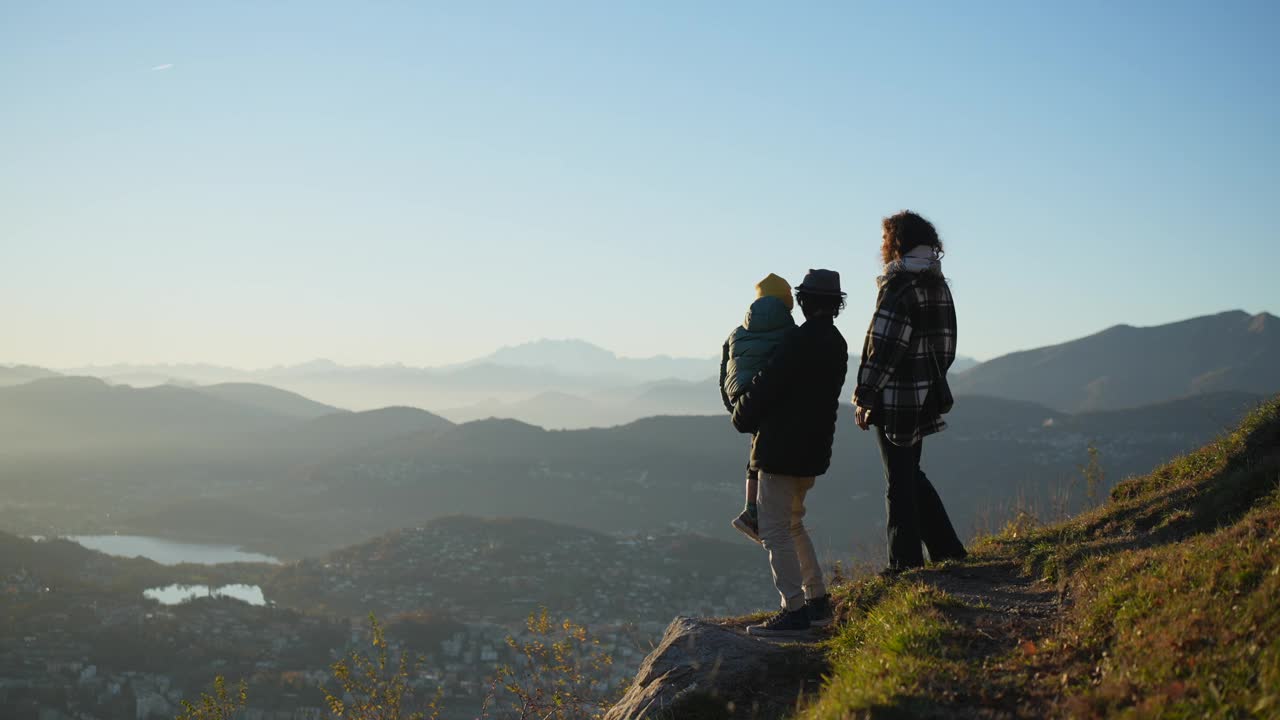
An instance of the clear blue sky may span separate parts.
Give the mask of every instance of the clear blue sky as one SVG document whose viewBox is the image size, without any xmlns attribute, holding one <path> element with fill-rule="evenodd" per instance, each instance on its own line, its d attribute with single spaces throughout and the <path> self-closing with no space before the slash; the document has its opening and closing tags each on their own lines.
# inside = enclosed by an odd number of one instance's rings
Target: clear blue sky
<svg viewBox="0 0 1280 720">
<path fill-rule="evenodd" d="M 713 355 L 752 297 L 752 284 L 771 270 L 797 282 L 809 266 L 841 270 L 851 301 L 841 327 L 856 347 L 874 299 L 879 219 L 904 207 L 933 218 L 943 235 L 961 322 L 961 352 L 983 358 L 1083 335 L 1119 322 L 1153 324 L 1229 309 L 1280 311 L 1280 232 L 1280 2 L 605 3 L 225 2 L 210 3 L 51 2 L 4 4 L 0 23 L 0 361 L 60 366 L 123 361 L 207 361 L 252 367 L 324 356 L 350 363 L 442 364 L 539 337 L 580 337 L 627 355 Z"/>
</svg>

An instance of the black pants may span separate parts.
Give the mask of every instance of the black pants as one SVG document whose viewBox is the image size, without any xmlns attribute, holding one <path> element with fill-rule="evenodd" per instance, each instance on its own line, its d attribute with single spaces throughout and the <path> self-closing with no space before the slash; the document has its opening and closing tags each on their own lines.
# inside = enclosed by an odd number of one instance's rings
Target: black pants
<svg viewBox="0 0 1280 720">
<path fill-rule="evenodd" d="M 940 498 L 925 474 L 919 467 L 923 442 L 911 447 L 898 446 L 888 440 L 881 428 L 876 429 L 888 487 L 887 496 L 888 565 L 892 568 L 901 569 L 924 566 L 924 558 L 921 542 L 927 547 L 931 559 L 935 561 L 964 558 L 967 554 L 953 527 Z"/>
</svg>

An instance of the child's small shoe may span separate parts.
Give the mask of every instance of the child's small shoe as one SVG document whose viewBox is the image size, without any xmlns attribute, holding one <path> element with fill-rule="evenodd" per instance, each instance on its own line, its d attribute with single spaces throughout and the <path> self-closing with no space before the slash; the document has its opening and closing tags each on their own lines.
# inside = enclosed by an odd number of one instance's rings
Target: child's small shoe
<svg viewBox="0 0 1280 720">
<path fill-rule="evenodd" d="M 736 529 L 758 544 L 762 544 L 759 534 L 758 518 L 745 509 L 732 521 L 731 525 Z"/>
</svg>

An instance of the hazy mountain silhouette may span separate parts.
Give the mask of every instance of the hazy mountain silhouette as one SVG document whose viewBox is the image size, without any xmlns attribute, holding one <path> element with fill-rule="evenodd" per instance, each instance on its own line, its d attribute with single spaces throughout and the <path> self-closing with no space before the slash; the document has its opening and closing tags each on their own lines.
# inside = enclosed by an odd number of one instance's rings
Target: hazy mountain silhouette
<svg viewBox="0 0 1280 720">
<path fill-rule="evenodd" d="M 953 378 L 952 387 L 957 394 L 982 394 L 1030 401 L 1068 412 L 1135 407 L 1199 393 L 1218 391 L 1242 391 L 1266 395 L 1280 390 L 1280 318 L 1266 313 L 1251 316 L 1239 310 L 1152 327 L 1119 325 L 1090 336 L 1057 345 L 1006 355 L 989 361 Z"/>
<path fill-rule="evenodd" d="M 276 388 L 253 384 L 229 384 L 191 388 L 166 385 L 144 388 L 110 385 L 98 378 L 60 377 L 35 381 L 22 385 L 0 388 L 0 450 L 29 454 L 52 450 L 73 454 L 88 450 L 119 452 L 197 450 L 208 453 L 253 451 L 315 458 L 405 435 L 424 433 L 453 426 L 449 421 L 420 409 L 397 407 L 361 412 L 340 410 Z"/>
<path fill-rule="evenodd" d="M 580 396 L 562 392 L 548 391 L 526 399 L 510 402 L 493 399 L 463 407 L 444 410 L 440 413 L 456 422 L 466 422 L 490 418 L 514 418 L 546 428 L 562 428 L 616 425 L 627 420 L 621 413 L 605 404 L 593 401 Z"/>
<path fill-rule="evenodd" d="M 60 377 L 33 381 L 26 384 L 0 388 L 0 449 L 16 452 L 56 449 L 67 451 L 89 448 L 121 450 L 145 447 L 204 447 L 229 435 L 242 435 L 284 427 L 297 418 L 192 389 L 172 386 L 160 386 L 139 389 L 126 386 L 112 386 L 97 378 Z"/>
<path fill-rule="evenodd" d="M 194 385 L 245 381 L 251 379 L 253 373 L 240 369 L 203 363 L 157 364 L 134 364 L 122 363 L 109 365 L 92 365 L 60 369 L 65 375 L 98 377 L 114 384 L 127 384 L 137 386 L 147 386 L 163 384 Z"/>
<path fill-rule="evenodd" d="M 709 352 L 706 358 L 675 358 L 663 355 L 646 358 L 622 358 L 612 352 L 581 340 L 544 340 L 502 348 L 474 363 L 497 365 L 511 367 L 538 367 L 551 369 L 558 373 L 570 375 L 613 376 L 639 381 L 672 378 L 690 380 L 701 380 L 716 373 L 718 359 Z"/>
<path fill-rule="evenodd" d="M 328 406 L 364 410 L 398 405 L 420 407 L 460 423 L 490 417 L 512 417 L 545 427 L 571 429 L 617 425 L 653 415 L 710 414 L 722 412 L 716 381 L 718 360 L 710 354 L 705 358 L 680 358 L 661 355 L 648 358 L 624 358 L 588 342 L 570 339 L 537 341 L 506 347 L 469 362 L 439 367 L 412 367 L 399 364 L 376 366 L 345 366 L 327 359 L 254 370 L 244 370 L 205 364 L 92 366 L 71 371 L 74 375 L 89 375 L 140 387 L 164 384 L 186 386 L 265 384 L 310 398 Z M 956 370 L 975 364 L 971 358 L 957 358 Z"/>
<path fill-rule="evenodd" d="M 673 379 L 654 382 L 629 390 L 633 392 L 639 390 L 637 394 L 627 398 L 626 402 L 636 408 L 645 416 L 679 414 L 713 415 L 726 412 L 723 405 L 717 379 L 713 377 L 694 382 Z"/>
<path fill-rule="evenodd" d="M 313 418 L 346 411 L 311 400 L 301 395 L 270 386 L 254 383 L 223 383 L 192 388 L 202 393 L 241 404 L 259 408 L 275 414 L 299 418 Z"/>
<path fill-rule="evenodd" d="M 297 557 L 447 514 L 528 516 L 606 531 L 641 531 L 669 524 L 730 538 L 727 519 L 739 503 L 748 439 L 732 430 L 722 408 L 709 416 L 659 416 L 604 429 L 554 431 L 513 420 L 485 420 L 456 425 L 422 410 L 395 408 L 303 418 L 262 405 L 261 397 L 281 398 L 254 388 L 247 403 L 214 396 L 199 388 L 111 386 L 94 378 L 52 378 L 0 389 L 0 487 L 11 503 L 0 507 L 0 525 L 33 533 L 77 531 L 197 533 L 200 541 L 224 526 L 228 542 L 250 541 L 267 550 Z M 1237 418 L 1254 396 L 1238 393 L 1210 393 L 1166 404 L 1119 412 L 1070 415 L 1027 402 L 979 396 L 963 397 L 950 417 L 951 430 L 930 441 L 929 471 L 965 529 L 980 515 L 1024 491 L 1029 498 L 1044 497 L 1048 484 L 1076 477 L 1090 439 L 1098 441 L 1109 478 L 1145 470 L 1166 457 L 1196 445 Z M 877 539 L 882 518 L 882 476 L 872 436 L 856 431 L 846 408 L 842 416 L 832 473 L 820 482 L 814 517 L 830 547 L 848 547 L 854 537 Z M 201 503 L 215 502 L 220 509 L 199 523 L 166 523 L 163 514 L 198 516 Z M 686 390 L 714 391 L 714 383 L 689 383 Z"/>
<path fill-rule="evenodd" d="M 401 366 L 351 367 L 324 360 L 248 372 L 202 364 L 143 366 L 105 366 L 94 370 L 112 377 L 153 375 L 233 378 L 215 385 L 184 388 L 229 404 L 159 423 L 148 446 L 173 442 L 184 433 L 200 443 L 289 425 L 285 420 L 337 412 L 337 406 L 364 410 L 395 406 L 423 407 L 457 422 L 507 416 L 547 428 L 609 427 L 656 415 L 723 414 L 712 359 L 627 358 L 578 340 L 541 341 L 505 348 L 469 363 L 437 369 Z M 1028 401 L 1063 412 L 1139 407 L 1201 392 L 1235 389 L 1263 395 L 1280 389 L 1280 333 L 1275 316 L 1236 311 L 1150 328 L 1117 327 L 1067 343 L 1003 356 L 951 376 L 956 393 Z M 132 421 L 126 411 L 118 427 L 103 428 L 103 443 L 116 443 Z M 0 368 L 0 378 L 48 373 L 40 368 Z M 178 386 L 167 386 L 147 402 L 183 397 Z M 36 411 L 31 422 L 13 437 L 32 436 L 43 411 Z M 92 426 L 85 418 L 71 418 L 66 428 Z M 848 397 L 856 361 L 854 357 L 842 399 Z M 308 441 L 288 440 L 290 447 L 311 447 Z M 332 438 L 335 448 L 353 447 Z M 357 431 L 354 437 L 373 442 Z"/>
<path fill-rule="evenodd" d="M 609 465 L 644 465 L 656 457 L 665 460 L 717 458 L 726 453 L 734 466 L 744 464 L 749 437 L 735 432 L 726 416 L 664 416 L 647 418 L 616 427 L 567 431 L 548 430 L 516 420 L 490 419 L 460 424 L 442 432 L 425 435 L 406 435 L 398 441 L 380 446 L 375 452 L 394 464 L 411 457 L 463 464 L 478 460 L 497 463 L 509 461 L 532 462 L 572 461 L 586 467 L 600 462 Z M 1199 434 L 1220 428 L 1261 397 L 1250 393 L 1224 392 L 1206 394 L 1141 408 L 1071 415 L 1028 402 L 981 396 L 965 397 L 948 419 L 951 430 L 930 440 L 939 445 L 952 436 L 957 444 L 1006 433 L 1026 434 L 1028 442 L 1040 436 L 1052 443 L 1068 433 L 1094 434 L 1100 427 L 1109 431 Z M 853 445 L 847 439 L 871 437 L 853 427 L 850 409 L 842 407 L 836 453 Z M 363 464 L 374 459 L 367 448 L 357 451 L 349 461 Z M 1020 456 L 1014 448 L 1007 455 Z M 990 458 L 982 457 L 973 460 L 984 462 Z"/>
<path fill-rule="evenodd" d="M 59 376 L 57 372 L 34 366 L 17 365 L 13 366 L 0 366 L 0 387 L 25 383 L 38 379 Z"/>
<path fill-rule="evenodd" d="M 726 519 L 741 501 L 741 479 L 749 439 L 733 431 L 725 417 L 653 417 L 616 428 L 553 432 L 512 420 L 488 420 L 465 424 L 427 436 L 406 436 L 373 449 L 363 448 L 313 468 L 301 485 L 315 490 L 290 493 L 290 512 L 319 514 L 335 533 L 360 534 L 352 510 L 363 506 L 370 517 L 407 524 L 421 521 L 422 513 L 530 516 L 607 531 L 639 530 L 666 523 L 732 538 Z M 927 468 L 963 531 L 1013 505 L 1019 495 L 1045 509 L 1050 491 L 1077 478 L 1091 440 L 1100 448 L 1107 477 L 1113 480 L 1148 469 L 1167 458 L 1201 442 L 1240 417 L 1259 397 L 1242 393 L 1211 393 L 1146 408 L 1071 416 L 1030 403 L 978 396 L 963 398 L 950 418 L 952 429 L 932 440 Z M 811 515 L 827 549 L 852 547 L 854 538 L 878 543 L 883 521 L 883 477 L 872 435 L 856 431 L 848 411 L 842 414 L 831 472 L 819 482 Z M 1080 488 L 1072 499 L 1078 504 L 1084 499 Z"/>
<path fill-rule="evenodd" d="M 715 380 L 694 382 L 672 379 L 598 392 L 586 396 L 562 392 L 544 392 L 523 400 L 504 402 L 491 398 L 481 403 L 440 411 L 442 415 L 457 423 L 489 418 L 512 418 L 549 429 L 577 429 L 610 427 L 657 415 L 710 415 L 724 412 Z"/>
<path fill-rule="evenodd" d="M 614 353 L 587 342 L 573 339 L 555 340 L 544 339 L 513 346 L 505 346 L 488 355 L 471 362 L 521 367 L 542 367 L 553 368 L 560 372 L 588 374 L 606 372 L 616 363 L 617 357 Z"/>
<path fill-rule="evenodd" d="M 371 445 L 406 436 L 422 436 L 454 427 L 453 423 L 440 416 L 416 408 L 400 407 L 389 407 L 369 411 L 336 413 L 313 418 L 304 423 L 290 427 L 278 436 L 264 439 L 267 443 L 279 441 L 293 447 L 313 448 L 316 452 L 327 450 L 336 452 Z"/>
</svg>

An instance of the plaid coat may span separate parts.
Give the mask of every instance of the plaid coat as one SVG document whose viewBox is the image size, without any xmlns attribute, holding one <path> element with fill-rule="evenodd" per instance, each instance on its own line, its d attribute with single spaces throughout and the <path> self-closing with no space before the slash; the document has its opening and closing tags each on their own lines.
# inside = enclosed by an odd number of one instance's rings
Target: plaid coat
<svg viewBox="0 0 1280 720">
<path fill-rule="evenodd" d="M 892 443 L 902 446 L 915 446 L 924 436 L 945 430 L 946 425 L 929 395 L 934 374 L 930 347 L 944 375 L 954 361 L 957 344 L 957 323 L 951 290 L 939 272 L 915 273 L 899 270 L 882 280 L 875 312 L 865 339 L 853 402 L 857 406 L 871 409 L 871 422 L 879 426 Z"/>
</svg>

